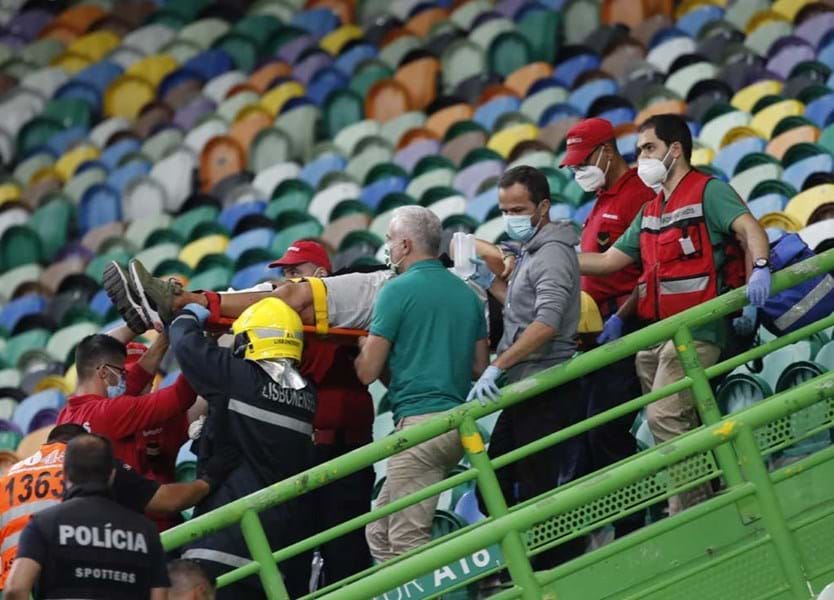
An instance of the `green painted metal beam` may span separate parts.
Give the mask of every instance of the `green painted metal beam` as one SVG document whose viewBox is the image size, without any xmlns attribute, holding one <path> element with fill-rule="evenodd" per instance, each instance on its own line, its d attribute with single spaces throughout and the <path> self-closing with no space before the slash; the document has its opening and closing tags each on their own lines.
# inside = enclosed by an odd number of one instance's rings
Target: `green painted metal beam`
<svg viewBox="0 0 834 600">
<path fill-rule="evenodd" d="M 804 384 L 773 397 L 769 400 L 726 418 L 717 424 L 689 433 L 662 446 L 643 453 L 631 463 L 608 471 L 604 477 L 594 478 L 584 486 L 556 490 L 551 496 L 463 533 L 443 543 L 432 551 L 415 555 L 386 570 L 382 570 L 324 597 L 329 600 L 341 598 L 372 598 L 404 583 L 423 573 L 439 568 L 456 559 L 473 553 L 498 541 L 513 531 L 524 531 L 536 524 L 621 488 L 665 467 L 681 461 L 697 453 L 711 450 L 734 439 L 745 429 L 754 429 L 826 399 L 834 397 L 834 371 L 820 376 Z M 798 598 L 811 598 L 810 593 Z M 754 488 L 758 490 L 757 482 L 753 481 Z"/>
</svg>

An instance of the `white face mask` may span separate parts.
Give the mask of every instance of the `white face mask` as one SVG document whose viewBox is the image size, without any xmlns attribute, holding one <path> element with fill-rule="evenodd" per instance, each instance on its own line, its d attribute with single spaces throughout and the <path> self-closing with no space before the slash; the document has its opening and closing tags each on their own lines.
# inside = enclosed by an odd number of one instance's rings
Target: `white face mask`
<svg viewBox="0 0 834 600">
<path fill-rule="evenodd" d="M 391 243 L 390 241 L 386 243 L 384 253 L 385 263 L 388 268 L 392 270 L 395 274 L 399 274 L 400 266 L 404 258 L 404 256 L 395 262 L 392 260 Z"/>
<path fill-rule="evenodd" d="M 599 167 L 599 163 L 603 155 L 602 151 L 594 165 L 583 165 L 575 169 L 575 180 L 582 190 L 586 192 L 594 192 L 604 186 L 607 173 L 610 166 L 610 159 L 608 162 L 604 171 Z"/>
<path fill-rule="evenodd" d="M 676 159 L 673 159 L 668 168 L 664 164 L 671 151 L 671 147 L 662 159 L 650 158 L 642 158 L 638 159 L 638 176 L 645 185 L 652 188 L 655 192 L 659 192 L 662 185 L 666 180 L 671 169 Z"/>
</svg>

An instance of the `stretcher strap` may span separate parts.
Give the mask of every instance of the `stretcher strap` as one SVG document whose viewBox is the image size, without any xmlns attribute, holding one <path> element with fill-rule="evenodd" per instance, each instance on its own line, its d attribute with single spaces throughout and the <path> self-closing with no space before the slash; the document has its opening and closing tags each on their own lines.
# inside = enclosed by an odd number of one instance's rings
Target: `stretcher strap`
<svg viewBox="0 0 834 600">
<path fill-rule="evenodd" d="M 224 319 L 221 315 L 221 303 L 220 296 L 217 292 L 211 291 L 202 291 L 203 295 L 207 298 L 208 308 L 210 314 L 208 320 L 210 324 L 223 324 Z"/>
<path fill-rule="evenodd" d="M 323 334 L 327 334 L 329 329 L 326 290 L 323 281 L 319 278 L 309 277 L 305 280 L 310 284 L 313 298 L 313 305 L 315 316 L 315 323 L 316 333 Z"/>
</svg>

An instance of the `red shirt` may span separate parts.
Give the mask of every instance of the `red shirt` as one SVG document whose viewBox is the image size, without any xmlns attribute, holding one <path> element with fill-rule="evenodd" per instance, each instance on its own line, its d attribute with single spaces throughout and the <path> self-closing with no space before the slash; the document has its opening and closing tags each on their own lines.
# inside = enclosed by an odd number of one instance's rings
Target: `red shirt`
<svg viewBox="0 0 834 600">
<path fill-rule="evenodd" d="M 187 437 L 187 421 L 186 412 L 197 396 L 181 375 L 172 386 L 149 394 L 135 396 L 130 394 L 142 389 L 152 376 L 137 365 L 126 372 L 126 394 L 115 398 L 109 398 L 93 395 L 72 396 L 59 414 L 57 424 L 70 423 L 81 424 L 93 432 L 108 437 L 112 443 L 115 456 L 144 476 L 166 483 L 174 481 L 174 463 L 177 451 Z M 170 468 L 155 467 L 148 462 L 147 445 L 149 439 L 157 439 L 165 449 Z"/>
<path fill-rule="evenodd" d="M 625 232 L 644 204 L 654 198 L 655 193 L 641 182 L 637 174 L 637 170 L 633 167 L 620 177 L 609 189 L 598 191 L 596 203 L 588 217 L 584 226 L 581 238 L 581 251 L 586 252 L 605 252 Z M 633 264 L 618 272 L 604 277 L 592 276 L 582 276 L 581 281 L 581 289 L 591 295 L 597 303 L 604 319 L 612 313 L 612 308 L 620 306 L 628 297 L 636 286 L 642 269 L 637 265 Z"/>
</svg>

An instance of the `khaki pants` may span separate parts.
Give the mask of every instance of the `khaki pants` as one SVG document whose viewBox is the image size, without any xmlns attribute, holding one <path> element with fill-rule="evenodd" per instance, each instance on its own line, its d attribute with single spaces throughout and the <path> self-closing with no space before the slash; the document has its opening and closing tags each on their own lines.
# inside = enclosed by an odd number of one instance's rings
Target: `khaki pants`
<svg viewBox="0 0 834 600">
<path fill-rule="evenodd" d="M 700 421 L 691 391 L 687 390 L 650 404 L 646 408 L 647 418 L 650 429 L 656 441 L 661 443 L 699 427 Z M 674 343 L 672 340 L 637 353 L 635 367 L 644 394 L 683 379 L 685 374 L 677 354 Z M 712 489 L 708 483 L 669 498 L 669 514 L 673 515 L 712 496 Z M 707 342 L 695 341 L 695 347 L 701 364 L 705 367 L 715 364 L 720 356 L 720 349 L 717 345 Z"/>
<path fill-rule="evenodd" d="M 377 508 L 416 492 L 445 478 L 447 474 L 462 458 L 463 450 L 458 432 L 452 431 L 390 457 L 388 462 L 386 478 L 376 503 Z M 366 525 L 366 538 L 373 558 L 380 562 L 393 558 L 430 541 L 432 524 L 439 496 L 435 496 Z M 396 426 L 397 431 L 430 418 L 439 413 L 421 415 L 403 418 Z"/>
</svg>

